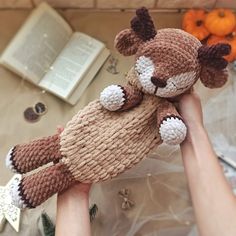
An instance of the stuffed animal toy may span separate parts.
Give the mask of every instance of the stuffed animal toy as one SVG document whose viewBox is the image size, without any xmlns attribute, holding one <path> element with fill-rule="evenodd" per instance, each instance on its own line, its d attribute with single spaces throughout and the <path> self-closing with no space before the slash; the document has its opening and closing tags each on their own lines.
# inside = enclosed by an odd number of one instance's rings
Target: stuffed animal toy
<svg viewBox="0 0 236 236">
<path fill-rule="evenodd" d="M 93 183 L 106 180 L 114 177 L 138 163 L 147 156 L 152 149 L 162 142 L 172 145 L 180 144 L 185 138 L 187 130 L 184 120 L 170 101 L 173 98 L 190 90 L 198 78 L 206 87 L 215 88 L 223 86 L 227 79 L 226 67 L 228 62 L 222 57 L 230 53 L 230 46 L 226 44 L 219 44 L 211 46 L 202 45 L 200 41 L 193 36 L 179 29 L 161 29 L 157 31 L 146 8 L 141 8 L 136 11 L 136 15 L 131 21 L 131 28 L 122 31 L 115 37 L 115 46 L 119 52 L 125 56 L 134 55 L 135 62 L 126 77 L 128 81 L 127 86 L 110 85 L 101 92 L 100 99 L 90 103 L 76 114 L 67 124 L 62 132 L 55 135 L 32 141 L 28 143 L 14 146 L 9 152 L 6 159 L 6 165 L 16 172 L 24 174 L 50 162 L 53 164 L 41 170 L 24 176 L 20 181 L 15 183 L 12 194 L 14 204 L 22 208 L 26 207 L 31 208 L 38 206 L 54 194 L 64 190 L 77 181 L 84 183 Z"/>
</svg>

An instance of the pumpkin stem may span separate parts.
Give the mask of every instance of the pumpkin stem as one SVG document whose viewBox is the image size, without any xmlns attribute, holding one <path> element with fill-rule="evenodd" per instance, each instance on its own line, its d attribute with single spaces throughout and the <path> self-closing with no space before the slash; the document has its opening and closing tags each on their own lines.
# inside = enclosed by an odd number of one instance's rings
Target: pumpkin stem
<svg viewBox="0 0 236 236">
<path fill-rule="evenodd" d="M 222 18 L 226 16 L 225 15 L 224 11 L 219 11 L 218 15 L 220 15 L 218 16 Z"/>
<path fill-rule="evenodd" d="M 196 22 L 196 26 L 201 26 L 203 23 L 203 21 L 201 20 L 197 20 Z"/>
<path fill-rule="evenodd" d="M 235 32 L 231 32 L 231 33 L 225 36 L 226 39 L 230 41 L 232 41 L 235 37 L 235 35 L 236 37 Z"/>
</svg>

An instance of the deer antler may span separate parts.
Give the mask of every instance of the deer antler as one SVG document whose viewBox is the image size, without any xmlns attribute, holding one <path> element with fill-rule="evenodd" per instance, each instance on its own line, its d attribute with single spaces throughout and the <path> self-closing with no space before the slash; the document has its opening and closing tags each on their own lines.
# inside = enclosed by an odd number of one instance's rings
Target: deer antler
<svg viewBox="0 0 236 236">
<path fill-rule="evenodd" d="M 136 15 L 131 21 L 131 27 L 134 32 L 144 41 L 150 40 L 150 39 L 154 38 L 157 32 L 156 32 L 154 24 L 149 14 L 148 10 L 144 7 L 143 7 L 136 10 Z"/>
<path fill-rule="evenodd" d="M 199 62 L 203 65 L 214 68 L 220 70 L 224 69 L 227 66 L 228 62 L 222 57 L 229 54 L 231 50 L 231 46 L 229 44 L 220 43 L 210 46 L 205 45 L 201 46 L 198 50 L 198 56 Z"/>
</svg>

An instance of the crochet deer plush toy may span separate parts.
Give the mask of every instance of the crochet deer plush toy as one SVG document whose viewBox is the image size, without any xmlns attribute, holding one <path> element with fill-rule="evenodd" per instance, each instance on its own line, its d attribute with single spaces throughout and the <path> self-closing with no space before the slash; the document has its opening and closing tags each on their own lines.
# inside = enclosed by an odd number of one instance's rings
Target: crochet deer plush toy
<svg viewBox="0 0 236 236">
<path fill-rule="evenodd" d="M 114 85 L 109 86 L 103 90 L 100 96 L 100 100 L 96 100 L 90 103 L 76 114 L 67 124 L 62 133 L 29 142 L 25 144 L 14 146 L 9 152 L 6 159 L 6 165 L 16 172 L 23 174 L 50 162 L 53 164 L 32 174 L 24 176 L 20 181 L 15 183 L 12 193 L 13 203 L 20 207 L 34 208 L 56 193 L 64 190 L 77 181 L 84 183 L 93 183 L 106 180 L 114 177 L 138 163 L 157 145 L 162 142 L 173 145 L 181 143 L 185 138 L 187 129 L 182 118 L 169 99 L 184 93 L 190 89 L 199 78 L 206 87 L 215 88 L 223 86 L 227 79 L 226 67 L 228 62 L 222 57 L 230 53 L 230 46 L 226 44 L 219 44 L 211 46 L 205 46 L 193 36 L 179 29 L 162 29 L 157 31 L 146 8 L 141 8 L 136 11 L 136 15 L 131 22 L 131 28 L 122 31 L 115 37 L 115 46 L 119 52 L 125 56 L 135 55 L 135 62 L 127 76 L 128 82 L 126 86 Z"/>
</svg>

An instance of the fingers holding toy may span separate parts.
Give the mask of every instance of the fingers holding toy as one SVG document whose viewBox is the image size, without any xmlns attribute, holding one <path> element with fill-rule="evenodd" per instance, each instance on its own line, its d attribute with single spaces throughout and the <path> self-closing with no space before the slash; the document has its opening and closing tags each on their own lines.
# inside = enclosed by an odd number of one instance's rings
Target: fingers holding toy
<svg viewBox="0 0 236 236">
<path fill-rule="evenodd" d="M 70 187 L 64 191 L 59 194 L 58 196 L 61 198 L 74 198 L 76 200 L 83 195 L 83 196 L 88 197 L 90 189 L 92 184 L 90 183 L 85 183 L 77 182 Z"/>
<path fill-rule="evenodd" d="M 64 131 L 64 127 L 62 125 L 58 125 L 56 131 L 57 129 L 57 134 L 59 135 Z"/>
<path fill-rule="evenodd" d="M 195 93 L 191 93 L 189 94 L 184 94 L 179 100 L 179 111 L 183 118 L 183 119 L 187 126 L 191 128 L 191 127 L 199 125 L 203 126 L 203 117 L 201 103 L 199 96 Z"/>
</svg>

